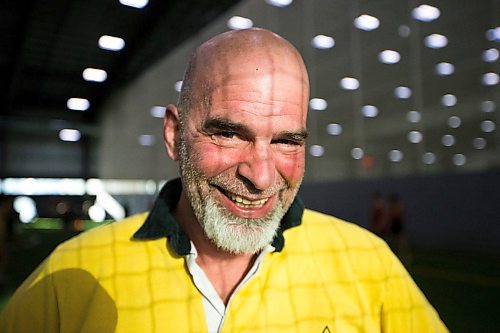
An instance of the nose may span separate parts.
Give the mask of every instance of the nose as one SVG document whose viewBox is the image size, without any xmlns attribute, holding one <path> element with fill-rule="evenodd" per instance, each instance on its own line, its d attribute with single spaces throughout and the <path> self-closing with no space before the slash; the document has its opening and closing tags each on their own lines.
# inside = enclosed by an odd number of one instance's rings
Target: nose
<svg viewBox="0 0 500 333">
<path fill-rule="evenodd" d="M 264 191 L 274 184 L 276 176 L 276 167 L 271 147 L 265 144 L 258 145 L 254 145 L 249 153 L 248 151 L 243 152 L 243 157 L 238 166 L 238 174 L 248 180 L 257 190 Z"/>
</svg>

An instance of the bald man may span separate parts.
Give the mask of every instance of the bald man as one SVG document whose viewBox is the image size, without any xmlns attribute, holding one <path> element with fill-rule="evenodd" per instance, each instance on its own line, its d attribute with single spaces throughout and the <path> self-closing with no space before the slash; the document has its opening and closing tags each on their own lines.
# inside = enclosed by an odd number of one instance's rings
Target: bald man
<svg viewBox="0 0 500 333">
<path fill-rule="evenodd" d="M 304 174 L 307 108 L 309 95 L 309 84 L 305 66 L 298 52 L 288 41 L 265 29 L 250 29 L 223 33 L 202 44 L 196 51 L 187 68 L 178 104 L 167 107 L 164 123 L 164 140 L 169 157 L 179 162 L 181 177 L 166 184 L 151 211 L 85 233 L 61 245 L 28 279 L 15 294 L 0 319 L 0 332 L 351 332 L 447 332 L 446 328 L 401 264 L 380 239 L 352 224 L 305 209 L 297 194 Z"/>
</svg>

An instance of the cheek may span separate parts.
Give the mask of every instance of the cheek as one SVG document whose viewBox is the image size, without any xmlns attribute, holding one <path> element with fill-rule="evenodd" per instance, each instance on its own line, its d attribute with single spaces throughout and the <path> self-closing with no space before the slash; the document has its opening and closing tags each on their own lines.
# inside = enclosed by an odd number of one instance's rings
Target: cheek
<svg viewBox="0 0 500 333">
<path fill-rule="evenodd" d="M 282 175 L 285 180 L 293 186 L 300 182 L 304 174 L 305 167 L 305 163 L 304 152 L 296 155 L 282 157 L 276 161 L 276 165 L 278 172 Z"/>
<path fill-rule="evenodd" d="M 213 177 L 218 175 L 228 169 L 232 168 L 233 166 L 237 166 L 238 160 L 238 153 L 229 151 L 225 148 L 224 150 L 219 147 L 206 143 L 201 143 L 193 146 L 192 155 L 190 157 L 196 166 L 198 170 L 208 177 Z"/>
</svg>

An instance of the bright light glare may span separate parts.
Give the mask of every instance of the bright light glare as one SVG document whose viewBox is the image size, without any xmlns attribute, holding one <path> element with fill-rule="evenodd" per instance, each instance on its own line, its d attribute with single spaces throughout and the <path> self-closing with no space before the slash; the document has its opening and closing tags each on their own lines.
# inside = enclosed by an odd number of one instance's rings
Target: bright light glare
<svg viewBox="0 0 500 333">
<path fill-rule="evenodd" d="M 70 98 L 69 100 L 68 98 L 67 105 L 68 109 L 79 111 L 84 111 L 88 110 L 90 106 L 90 102 L 86 99 L 82 98 Z"/>
<path fill-rule="evenodd" d="M 403 158 L 403 153 L 399 150 L 394 149 L 389 152 L 389 159 L 393 162 L 400 162 Z"/>
<path fill-rule="evenodd" d="M 125 45 L 125 41 L 121 38 L 107 35 L 104 35 L 99 38 L 98 44 L 101 49 L 103 49 L 113 51 L 119 51 L 123 49 Z"/>
<path fill-rule="evenodd" d="M 140 9 L 144 8 L 148 3 L 150 1 L 146 0 L 119 0 L 119 2 L 123 5 L 135 8 Z"/>
<path fill-rule="evenodd" d="M 343 130 L 341 125 L 339 124 L 333 123 L 327 125 L 327 133 L 331 135 L 339 135 L 341 134 Z"/>
<path fill-rule="evenodd" d="M 351 150 L 351 154 L 352 158 L 356 159 L 357 160 L 362 159 L 364 155 L 364 152 L 362 148 L 356 147 Z"/>
<path fill-rule="evenodd" d="M 419 143 L 422 141 L 423 137 L 422 133 L 418 131 L 413 131 L 409 132 L 407 137 L 409 142 L 414 143 Z"/>
<path fill-rule="evenodd" d="M 227 25 L 230 29 L 235 30 L 247 29 L 253 27 L 253 21 L 247 18 L 246 18 L 239 16 L 233 16 L 228 20 Z"/>
<path fill-rule="evenodd" d="M 60 140 L 70 142 L 76 142 L 80 140 L 81 136 L 81 134 L 79 130 L 73 129 L 63 129 L 59 132 L 59 136 Z"/>
<path fill-rule="evenodd" d="M 401 58 L 400 54 L 396 51 L 392 50 L 385 50 L 381 52 L 380 52 L 378 56 L 379 61 L 386 64 L 394 64 L 399 62 Z"/>
<path fill-rule="evenodd" d="M 461 118 L 457 116 L 451 116 L 448 120 L 448 124 L 450 128 L 456 128 L 460 127 L 461 123 Z"/>
<path fill-rule="evenodd" d="M 328 105 L 327 101 L 323 99 L 319 98 L 312 98 L 309 103 L 309 107 L 314 110 L 321 111 L 323 111 L 327 109 Z"/>
<path fill-rule="evenodd" d="M 488 100 L 484 101 L 482 101 L 480 105 L 480 108 L 482 111 L 487 113 L 495 111 L 496 107 L 496 106 L 495 102 Z"/>
<path fill-rule="evenodd" d="M 394 93 L 397 98 L 402 99 L 407 99 L 411 97 L 412 93 L 411 89 L 408 87 L 402 86 L 398 86 L 400 87 L 395 88 Z"/>
<path fill-rule="evenodd" d="M 480 127 L 483 132 L 488 133 L 495 131 L 496 125 L 493 121 L 490 120 L 486 120 L 481 122 Z"/>
<path fill-rule="evenodd" d="M 35 201 L 31 198 L 26 196 L 19 196 L 14 199 L 13 205 L 15 211 L 19 213 L 19 220 L 24 223 L 28 223 L 32 222 L 37 215 L 37 210 Z"/>
<path fill-rule="evenodd" d="M 489 48 L 491 49 L 485 50 L 482 54 L 482 59 L 483 61 L 492 63 L 498 60 L 499 58 L 499 52 L 498 50 L 494 48 Z"/>
<path fill-rule="evenodd" d="M 155 143 L 155 136 L 146 134 L 145 134 L 138 136 L 138 141 L 140 145 L 145 146 L 153 146 Z"/>
<path fill-rule="evenodd" d="M 350 77 L 345 77 L 341 79 L 340 84 L 341 87 L 346 90 L 355 90 L 359 88 L 359 82 L 357 79 Z"/>
<path fill-rule="evenodd" d="M 102 222 L 104 221 L 106 217 L 106 213 L 104 209 L 101 206 L 97 205 L 93 205 L 89 208 L 88 213 L 89 217 L 95 222 Z"/>
<path fill-rule="evenodd" d="M 93 68 L 86 68 L 83 72 L 82 76 L 86 81 L 97 82 L 104 82 L 107 78 L 107 73 L 105 70 Z"/>
<path fill-rule="evenodd" d="M 481 150 L 485 148 L 486 148 L 487 142 L 484 138 L 480 137 L 476 137 L 478 138 L 473 139 L 473 147 L 476 149 Z"/>
<path fill-rule="evenodd" d="M 425 36 L 424 42 L 425 46 L 426 46 L 433 49 L 437 49 L 445 47 L 448 43 L 448 39 L 444 35 L 438 34 L 432 34 L 426 37 Z"/>
<path fill-rule="evenodd" d="M 294 0 L 266 0 L 266 4 L 267 3 L 273 6 L 278 7 L 285 7 L 290 5 L 293 1 Z"/>
<path fill-rule="evenodd" d="M 421 113 L 417 111 L 409 111 L 407 114 L 407 120 L 412 123 L 416 123 L 420 122 L 421 118 Z"/>
<path fill-rule="evenodd" d="M 327 49 L 331 48 L 335 45 L 335 41 L 332 37 L 324 35 L 317 35 L 312 39 L 311 43 L 314 48 L 321 49 Z"/>
<path fill-rule="evenodd" d="M 453 164 L 457 166 L 462 166 L 466 164 L 466 159 L 465 155 L 461 154 L 454 154 L 452 160 L 453 160 Z"/>
<path fill-rule="evenodd" d="M 417 7 L 412 10 L 412 16 L 417 20 L 424 22 L 429 22 L 437 19 L 440 15 L 440 11 L 438 8 L 428 5 L 424 4 Z"/>
<path fill-rule="evenodd" d="M 500 27 L 495 27 L 497 28 L 487 30 L 486 34 L 486 38 L 490 41 L 500 41 Z"/>
<path fill-rule="evenodd" d="M 181 80 L 182 81 L 177 81 L 174 86 L 175 91 L 177 92 L 181 92 L 183 81 Z"/>
<path fill-rule="evenodd" d="M 482 84 L 487 86 L 491 86 L 496 85 L 499 83 L 499 75 L 495 73 L 491 72 L 490 72 L 482 75 L 481 80 Z"/>
<path fill-rule="evenodd" d="M 442 63 L 437 64 L 435 68 L 435 71 L 438 75 L 445 76 L 453 74 L 455 70 L 455 68 L 453 64 L 445 62 L 440 62 Z"/>
<path fill-rule="evenodd" d="M 376 29 L 380 26 L 380 22 L 378 18 L 368 15 L 364 14 L 354 19 L 354 24 L 356 28 L 367 31 L 371 31 Z"/>
<path fill-rule="evenodd" d="M 153 106 L 150 110 L 151 117 L 152 116 L 156 118 L 164 118 L 165 113 L 166 111 L 166 107 L 162 106 Z"/>
<path fill-rule="evenodd" d="M 320 157 L 324 155 L 324 147 L 320 145 L 312 145 L 309 150 L 311 155 L 315 157 Z"/>
<path fill-rule="evenodd" d="M 455 95 L 451 94 L 446 94 L 442 96 L 441 101 L 442 105 L 449 107 L 454 106 L 457 104 L 457 98 Z"/>
<path fill-rule="evenodd" d="M 361 108 L 361 112 L 365 117 L 372 118 L 377 116 L 379 112 L 377 107 L 372 105 L 365 105 Z"/>
<path fill-rule="evenodd" d="M 436 161 L 436 155 L 434 153 L 430 152 L 427 152 L 423 154 L 422 159 L 423 163 L 427 165 L 434 164 Z"/>
<path fill-rule="evenodd" d="M 452 135 L 446 134 L 448 135 L 443 135 L 441 141 L 444 146 L 449 147 L 454 145 L 455 143 L 455 137 Z"/>
</svg>

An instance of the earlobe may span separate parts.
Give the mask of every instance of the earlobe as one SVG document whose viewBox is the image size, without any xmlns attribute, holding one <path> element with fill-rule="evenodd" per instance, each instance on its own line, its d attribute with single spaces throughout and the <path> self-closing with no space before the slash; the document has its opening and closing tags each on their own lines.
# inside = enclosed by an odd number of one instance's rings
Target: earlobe
<svg viewBox="0 0 500 333">
<path fill-rule="evenodd" d="M 172 160 L 176 161 L 179 159 L 178 150 L 178 145 L 180 133 L 180 127 L 178 110 L 176 106 L 171 104 L 166 107 L 166 110 L 164 120 L 164 142 L 166 147 L 167 153 Z"/>
</svg>

